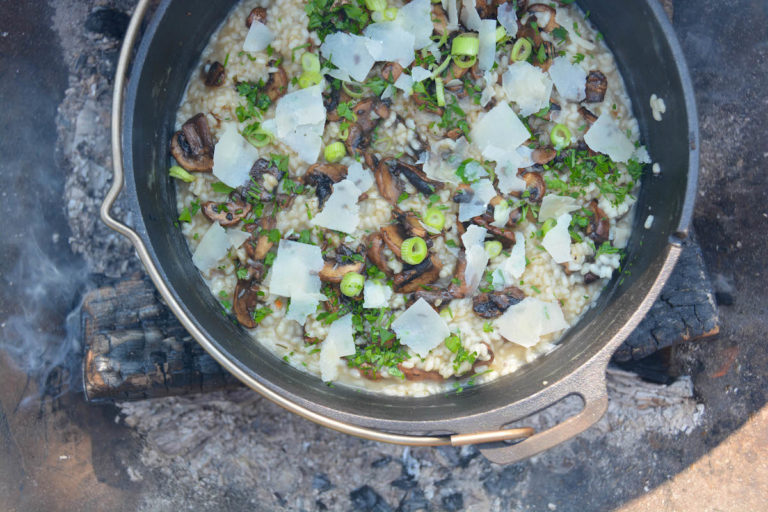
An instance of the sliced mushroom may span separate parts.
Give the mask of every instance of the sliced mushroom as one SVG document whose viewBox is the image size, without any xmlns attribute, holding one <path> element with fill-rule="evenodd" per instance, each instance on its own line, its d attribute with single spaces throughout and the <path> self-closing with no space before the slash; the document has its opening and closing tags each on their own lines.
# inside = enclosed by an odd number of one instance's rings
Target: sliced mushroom
<svg viewBox="0 0 768 512">
<path fill-rule="evenodd" d="M 332 192 L 334 183 L 337 183 L 345 178 L 347 174 L 347 167 L 338 163 L 319 163 L 312 164 L 307 170 L 303 179 L 304 183 L 315 187 L 318 200 L 321 208 Z"/>
<path fill-rule="evenodd" d="M 266 23 L 267 13 L 266 9 L 262 7 L 257 7 L 252 9 L 246 19 L 246 27 L 250 28 L 254 21 L 264 24 Z"/>
<path fill-rule="evenodd" d="M 431 12 L 431 19 L 433 23 L 434 33 L 440 36 L 444 35 L 447 31 L 448 21 L 447 15 L 445 11 L 440 4 L 433 4 Z"/>
<path fill-rule="evenodd" d="M 494 220 L 492 210 L 483 215 L 474 217 L 471 219 L 473 223 L 483 227 L 490 233 L 497 237 L 502 244 L 507 247 L 515 243 L 515 233 L 513 230 L 493 225 Z"/>
<path fill-rule="evenodd" d="M 279 170 L 272 160 L 259 157 L 253 165 L 249 173 L 250 178 L 248 182 L 236 190 L 236 194 L 243 201 L 249 201 L 254 199 L 254 194 L 262 201 L 272 201 L 278 196 L 277 192 L 280 180 L 284 177 L 285 173 Z"/>
<path fill-rule="evenodd" d="M 381 120 L 388 118 L 391 112 L 387 101 L 382 101 L 375 97 L 371 98 L 367 98 L 357 103 L 352 110 L 356 117 L 356 122 L 349 127 L 349 133 L 345 143 L 346 148 L 348 153 L 352 155 L 358 155 L 362 153 L 370 146 L 371 140 L 371 134 L 378 125 Z"/>
<path fill-rule="evenodd" d="M 579 114 L 583 117 L 589 126 L 595 123 L 598 119 L 596 115 L 584 106 L 580 106 L 578 110 Z"/>
<path fill-rule="evenodd" d="M 380 231 L 382 240 L 397 258 L 401 258 L 401 247 L 404 241 L 404 237 L 399 226 L 396 224 L 392 224 L 382 227 Z"/>
<path fill-rule="evenodd" d="M 549 148 L 545 147 L 535 149 L 532 153 L 532 159 L 535 163 L 540 165 L 544 165 L 550 162 L 557 156 L 557 151 L 553 148 Z"/>
<path fill-rule="evenodd" d="M 518 303 L 524 299 L 525 295 L 523 291 L 513 286 L 511 286 L 501 291 L 482 293 L 473 298 L 473 311 L 479 316 L 483 318 L 495 318 L 503 314 L 509 307 Z"/>
<path fill-rule="evenodd" d="M 226 74 L 225 68 L 220 62 L 216 61 L 209 65 L 205 73 L 205 77 L 204 82 L 206 86 L 211 87 L 217 87 L 221 86 L 224 82 Z"/>
<path fill-rule="evenodd" d="M 269 73 L 269 77 L 265 85 L 265 92 L 271 101 L 274 102 L 278 99 L 286 94 L 289 83 L 288 77 L 285 71 L 282 67 L 277 67 L 275 71 Z"/>
<path fill-rule="evenodd" d="M 453 202 L 461 204 L 462 203 L 467 203 L 471 202 L 474 196 L 474 192 L 471 187 L 467 184 L 460 184 L 456 189 L 455 193 L 452 197 Z"/>
<path fill-rule="evenodd" d="M 429 234 L 417 216 L 412 212 L 404 212 L 396 208 L 393 212 L 398 222 L 404 229 L 408 237 L 419 237 L 425 239 L 429 238 Z"/>
<path fill-rule="evenodd" d="M 540 202 L 546 193 L 546 185 L 543 178 L 539 172 L 531 171 L 523 174 L 522 177 L 526 184 L 527 198 L 532 202 Z"/>
<path fill-rule="evenodd" d="M 542 118 L 549 121 L 553 120 L 553 114 L 562 110 L 561 106 L 557 103 L 550 100 L 550 102 L 549 111 Z"/>
<path fill-rule="evenodd" d="M 386 81 L 390 83 L 395 83 L 401 75 L 403 71 L 403 67 L 399 63 L 395 62 L 388 62 L 381 68 L 381 77 Z"/>
<path fill-rule="evenodd" d="M 419 290 L 414 292 L 407 304 L 409 306 L 420 299 L 424 299 L 429 304 L 430 304 L 437 312 L 442 305 L 447 304 L 454 298 L 448 290 L 442 289 L 436 290 Z"/>
<path fill-rule="evenodd" d="M 404 176 L 421 194 L 428 196 L 432 194 L 443 187 L 442 183 L 428 178 L 421 168 L 415 165 L 408 164 L 398 160 L 390 160 L 389 163 L 395 173 Z"/>
<path fill-rule="evenodd" d="M 405 265 L 402 272 L 394 276 L 394 282 L 393 289 L 398 293 L 412 293 L 434 282 L 438 279 L 442 265 L 438 257 L 434 254 L 427 258 L 417 265 Z"/>
<path fill-rule="evenodd" d="M 263 260 L 274 245 L 270 240 L 266 232 L 272 229 L 276 226 L 276 218 L 270 213 L 262 216 L 258 224 L 256 223 L 250 225 L 246 228 L 255 234 L 257 228 L 260 228 L 254 241 L 254 234 L 244 246 L 248 258 L 253 261 L 259 261 Z"/>
<path fill-rule="evenodd" d="M 206 217 L 211 221 L 218 222 L 221 226 L 226 227 L 235 225 L 241 221 L 251 210 L 251 204 L 243 202 L 238 202 L 218 203 L 211 201 L 201 204 L 201 210 Z"/>
<path fill-rule="evenodd" d="M 469 289 L 465 278 L 466 264 L 466 259 L 464 249 L 458 255 L 451 284 L 448 288 L 448 291 L 453 298 L 463 298 L 469 295 Z"/>
<path fill-rule="evenodd" d="M 446 137 L 451 139 L 452 140 L 456 140 L 460 137 L 462 136 L 463 132 L 460 128 L 454 128 L 452 129 L 447 131 L 445 134 Z"/>
<path fill-rule="evenodd" d="M 375 179 L 379 192 L 383 199 L 394 205 L 395 205 L 402 192 L 402 185 L 390 168 L 390 166 L 386 160 L 382 160 L 376 168 Z"/>
<path fill-rule="evenodd" d="M 170 150 L 172 155 L 183 168 L 191 172 L 207 172 L 212 170 L 213 164 L 214 143 L 209 128 L 207 119 L 204 114 L 200 113 L 187 120 L 183 125 L 181 130 L 172 135 Z"/>
<path fill-rule="evenodd" d="M 598 103 L 603 101 L 607 90 L 607 78 L 600 70 L 591 70 L 588 75 L 585 87 L 586 99 L 584 100 L 588 103 Z"/>
<path fill-rule="evenodd" d="M 380 232 L 376 232 L 369 236 L 367 241 L 368 245 L 368 249 L 366 254 L 369 260 L 380 270 L 384 272 L 389 276 L 391 276 L 392 272 L 388 265 L 383 252 L 385 243 Z"/>
<path fill-rule="evenodd" d="M 323 267 L 318 274 L 321 281 L 333 283 L 340 283 L 345 275 L 350 272 L 361 273 L 364 267 L 364 260 L 361 256 L 358 261 L 351 258 L 356 254 L 360 255 L 343 245 L 336 249 L 336 255 L 332 258 L 326 259 Z"/>
<path fill-rule="evenodd" d="M 536 18 L 538 27 L 545 32 L 551 32 L 559 26 L 555 19 L 556 13 L 555 9 L 549 5 L 541 4 L 533 4 L 528 7 L 527 11 L 534 14 Z"/>
<path fill-rule="evenodd" d="M 539 47 L 534 51 L 533 58 L 533 64 L 544 71 L 548 71 L 557 55 L 557 51 L 554 44 L 548 41 L 543 41 Z"/>
<path fill-rule="evenodd" d="M 541 33 L 538 29 L 534 29 L 529 20 L 525 25 L 519 27 L 516 35 L 516 39 L 526 38 L 533 42 L 533 48 L 537 48 L 544 42 Z"/>
<path fill-rule="evenodd" d="M 600 279 L 601 278 L 597 275 L 591 272 L 587 272 L 584 276 L 584 283 L 586 284 L 590 284 Z"/>
<path fill-rule="evenodd" d="M 233 310 L 239 323 L 245 327 L 251 329 L 258 326 L 253 317 L 253 311 L 259 303 L 259 286 L 256 279 L 250 279 L 248 280 L 238 280 L 234 293 Z"/>
<path fill-rule="evenodd" d="M 610 232 L 610 222 L 605 212 L 598 207 L 596 200 L 592 200 L 587 207 L 588 210 L 592 212 L 592 214 L 589 219 L 589 223 L 586 228 L 587 235 L 598 245 L 609 240 Z"/>
<path fill-rule="evenodd" d="M 428 371 L 415 368 L 409 368 L 405 367 L 401 364 L 398 364 L 398 368 L 404 375 L 406 380 L 413 381 L 440 381 L 445 380 L 437 370 Z"/>
</svg>

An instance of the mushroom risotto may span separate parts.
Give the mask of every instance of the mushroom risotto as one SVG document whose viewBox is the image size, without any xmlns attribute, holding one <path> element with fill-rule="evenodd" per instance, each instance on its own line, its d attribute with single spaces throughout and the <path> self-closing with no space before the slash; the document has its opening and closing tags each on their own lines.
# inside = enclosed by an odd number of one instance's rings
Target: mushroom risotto
<svg viewBox="0 0 768 512">
<path fill-rule="evenodd" d="M 545 2 L 482 0 L 390 0 L 266 0 L 240 2 L 209 41 L 177 114 L 178 131 L 171 137 L 180 226 L 189 244 L 193 261 L 226 313 L 284 362 L 328 381 L 388 394 L 419 396 L 498 378 L 552 350 L 563 333 L 585 312 L 617 269 L 629 235 L 638 183 L 648 158 L 612 53 L 573 1 Z"/>
</svg>

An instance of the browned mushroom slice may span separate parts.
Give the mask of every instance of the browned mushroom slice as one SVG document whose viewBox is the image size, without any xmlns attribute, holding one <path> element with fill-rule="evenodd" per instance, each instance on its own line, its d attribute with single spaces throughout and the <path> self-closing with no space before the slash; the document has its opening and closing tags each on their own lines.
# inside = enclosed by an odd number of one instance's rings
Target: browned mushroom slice
<svg viewBox="0 0 768 512">
<path fill-rule="evenodd" d="M 394 83 L 399 78 L 403 71 L 403 67 L 399 63 L 395 62 L 388 62 L 381 68 L 381 77 L 386 81 L 390 83 Z"/>
<path fill-rule="evenodd" d="M 351 109 L 357 118 L 355 123 L 362 128 L 364 132 L 371 132 L 377 126 L 381 119 L 385 119 L 389 117 L 391 111 L 388 105 L 384 102 L 375 97 L 371 97 L 360 101 Z"/>
<path fill-rule="evenodd" d="M 557 103 L 550 100 L 549 110 L 548 111 L 542 118 L 549 121 L 553 120 L 553 113 L 558 112 L 562 110 L 561 106 Z"/>
<path fill-rule="evenodd" d="M 444 80 L 449 81 L 456 79 L 461 79 L 466 73 L 470 69 L 465 67 L 461 67 L 454 63 L 452 63 L 446 70 L 444 73 Z M 458 89 L 464 89 L 464 84 L 462 83 L 451 86 L 451 90 Z"/>
<path fill-rule="evenodd" d="M 262 7 L 257 7 L 252 9 L 246 19 L 246 27 L 250 28 L 254 21 L 264 24 L 266 23 L 267 13 L 266 9 Z"/>
<path fill-rule="evenodd" d="M 537 48 L 543 43 L 541 33 L 538 29 L 534 29 L 529 20 L 525 25 L 519 27 L 516 35 L 516 39 L 526 38 L 532 41 L 534 47 Z"/>
<path fill-rule="evenodd" d="M 445 11 L 440 4 L 433 4 L 431 12 L 431 19 L 433 23 L 434 33 L 440 36 L 444 35 L 447 30 L 448 20 L 447 15 Z"/>
<path fill-rule="evenodd" d="M 334 183 L 337 183 L 345 178 L 347 174 L 347 167 L 338 163 L 315 163 L 308 168 L 303 179 L 305 184 L 310 185 L 315 187 L 318 200 L 321 208 L 332 192 Z"/>
<path fill-rule="evenodd" d="M 554 8 L 548 5 L 542 4 L 534 4 L 528 7 L 527 11 L 534 14 L 539 28 L 545 32 L 550 32 L 559 26 L 555 19 L 556 12 Z"/>
<path fill-rule="evenodd" d="M 610 222 L 604 211 L 598 207 L 596 200 L 592 200 L 586 208 L 592 212 L 592 214 L 589 218 L 589 223 L 586 228 L 587 235 L 598 245 L 609 240 L 610 230 Z"/>
<path fill-rule="evenodd" d="M 578 110 L 579 114 L 587 121 L 588 127 L 595 123 L 598 119 L 596 115 L 584 106 L 580 106 Z"/>
<path fill-rule="evenodd" d="M 380 229 L 381 238 L 382 240 L 397 258 L 401 258 L 401 247 L 404 241 L 404 237 L 400 227 L 396 224 L 390 224 Z"/>
<path fill-rule="evenodd" d="M 445 134 L 446 137 L 451 139 L 452 140 L 456 140 L 460 137 L 462 136 L 463 132 L 460 128 L 454 128 L 452 129 L 447 131 Z"/>
<path fill-rule="evenodd" d="M 586 284 L 590 284 L 600 279 L 601 278 L 597 275 L 591 272 L 587 272 L 584 276 L 584 283 Z"/>
<path fill-rule="evenodd" d="M 429 234 L 417 216 L 412 212 L 404 212 L 396 208 L 393 212 L 398 222 L 404 229 L 408 237 L 419 237 L 425 239 L 429 238 Z"/>
<path fill-rule="evenodd" d="M 383 199 L 394 205 L 395 205 L 402 192 L 402 185 L 395 175 L 393 173 L 387 160 L 382 160 L 376 168 L 375 179 L 379 192 Z"/>
<path fill-rule="evenodd" d="M 469 293 L 469 289 L 465 278 L 466 264 L 466 259 L 464 249 L 458 255 L 454 272 L 448 291 L 453 298 L 465 298 Z"/>
<path fill-rule="evenodd" d="M 208 125 L 207 117 L 200 113 L 187 120 L 183 125 L 181 130 L 172 135 L 170 148 L 171 154 L 184 169 L 191 172 L 207 172 L 212 170 L 213 164 L 214 143 Z"/>
<path fill-rule="evenodd" d="M 423 171 L 418 166 L 405 163 L 399 160 L 394 160 L 394 163 L 390 163 L 394 172 L 405 177 L 421 194 L 428 196 L 432 194 L 443 187 L 443 184 L 437 181 L 429 179 Z"/>
<path fill-rule="evenodd" d="M 554 44 L 548 41 L 544 41 L 534 52 L 533 57 L 533 64 L 544 71 L 548 71 L 557 55 L 557 51 Z"/>
<path fill-rule="evenodd" d="M 544 147 L 535 149 L 532 153 L 532 159 L 536 164 L 543 165 L 548 163 L 554 159 L 557 155 L 557 151 L 553 148 Z"/>
<path fill-rule="evenodd" d="M 274 102 L 278 99 L 286 94 L 289 83 L 288 76 L 282 67 L 277 67 L 276 71 L 269 73 L 269 77 L 265 85 L 265 92 L 271 101 Z"/>
<path fill-rule="evenodd" d="M 440 381 L 445 380 L 439 372 L 434 370 L 431 371 L 427 371 L 416 368 L 409 368 L 405 367 L 401 364 L 398 364 L 398 368 L 404 375 L 406 380 L 413 381 L 423 381 L 427 380 L 432 381 Z"/>
<path fill-rule="evenodd" d="M 525 295 L 523 291 L 513 286 L 500 291 L 484 293 L 479 294 L 473 298 L 473 311 L 479 316 L 483 318 L 495 318 L 503 314 L 509 307 L 518 303 L 524 299 Z"/>
<path fill-rule="evenodd" d="M 340 283 L 345 274 L 352 272 L 361 273 L 364 267 L 364 260 L 362 256 L 343 245 L 337 248 L 335 257 L 326 259 L 323 267 L 318 274 L 322 282 Z M 354 254 L 360 256 L 358 260 L 353 259 Z"/>
<path fill-rule="evenodd" d="M 442 305 L 447 304 L 454 298 L 448 290 L 441 289 L 437 290 L 419 290 L 413 293 L 407 304 L 408 307 L 420 299 L 424 299 L 429 304 L 430 304 L 437 312 Z"/>
<path fill-rule="evenodd" d="M 540 202 L 546 193 L 546 185 L 544 180 L 540 173 L 532 171 L 531 172 L 527 172 L 522 175 L 522 179 L 525 181 L 526 185 L 527 198 L 533 202 Z"/>
<path fill-rule="evenodd" d="M 600 70 L 591 70 L 588 75 L 585 87 L 586 99 L 586 103 L 598 103 L 603 101 L 607 90 L 607 78 Z"/>
<path fill-rule="evenodd" d="M 433 283 L 438 279 L 442 265 L 438 257 L 434 254 L 416 265 L 405 265 L 402 271 L 394 276 L 393 289 L 398 293 L 411 293 L 416 291 L 427 285 Z"/>
<path fill-rule="evenodd" d="M 367 241 L 368 245 L 368 249 L 366 254 L 369 260 L 380 270 L 384 272 L 389 276 L 391 276 L 392 272 L 388 265 L 383 252 L 385 244 L 382 236 L 380 232 L 376 232 L 369 236 Z"/>
<path fill-rule="evenodd" d="M 493 215 L 487 212 L 487 213 L 481 216 L 472 217 L 472 222 L 482 227 L 486 228 L 487 231 L 497 237 L 502 244 L 507 247 L 515 243 L 515 234 L 513 230 L 493 225 L 494 219 Z"/>
<path fill-rule="evenodd" d="M 347 138 L 344 142 L 348 154 L 355 156 L 358 156 L 366 151 L 371 145 L 371 133 L 364 131 L 362 127 L 356 124 L 352 124 L 349 128 Z"/>
<path fill-rule="evenodd" d="M 226 227 L 235 225 L 243 219 L 251 210 L 251 205 L 248 203 L 235 202 L 221 203 L 211 201 L 201 204 L 201 210 L 210 221 L 218 222 L 221 226 Z"/>
<path fill-rule="evenodd" d="M 226 73 L 225 68 L 220 62 L 216 61 L 209 65 L 207 70 L 205 73 L 205 77 L 204 82 L 206 86 L 211 87 L 217 87 L 222 85 L 225 79 Z"/>
<path fill-rule="evenodd" d="M 269 251 L 273 247 L 274 243 L 270 241 L 266 232 L 274 228 L 276 224 L 276 219 L 272 214 L 267 214 L 262 216 L 258 224 L 254 223 L 249 225 L 246 229 L 254 233 L 258 227 L 259 229 L 254 242 L 254 237 L 253 233 L 250 240 L 244 245 L 246 253 L 249 259 L 253 261 L 260 261 L 264 259 Z"/>
<path fill-rule="evenodd" d="M 253 312 L 259 302 L 259 289 L 258 282 L 254 279 L 249 280 L 238 280 L 234 293 L 233 310 L 239 323 L 245 327 L 250 329 L 255 328 L 257 324 L 253 317 Z"/>
</svg>

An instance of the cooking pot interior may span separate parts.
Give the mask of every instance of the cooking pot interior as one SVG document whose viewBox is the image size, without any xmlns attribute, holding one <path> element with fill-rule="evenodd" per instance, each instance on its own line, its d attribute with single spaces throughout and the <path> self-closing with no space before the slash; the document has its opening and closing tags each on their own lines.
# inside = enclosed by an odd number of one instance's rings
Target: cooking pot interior
<svg viewBox="0 0 768 512">
<path fill-rule="evenodd" d="M 339 386 L 331 388 L 315 377 L 292 368 L 253 341 L 243 330 L 221 314 L 221 308 L 197 272 L 181 231 L 174 225 L 177 216 L 173 181 L 166 175 L 170 164 L 168 148 L 176 111 L 190 75 L 199 73 L 198 59 L 209 38 L 236 2 L 232 0 L 191 0 L 179 1 L 163 0 L 155 12 L 135 57 L 124 106 L 123 141 L 126 185 L 131 196 L 134 225 L 146 243 L 157 268 L 185 312 L 217 348 L 254 379 L 314 411 L 361 424 L 381 427 L 411 425 L 428 430 L 435 421 L 477 415 L 524 399 L 540 389 L 543 381 L 554 383 L 572 373 L 604 347 L 637 310 L 664 265 L 671 236 L 687 225 L 695 173 L 688 173 L 695 135 L 686 105 L 686 93 L 690 94 L 669 42 L 657 18 L 661 10 L 651 8 L 650 0 L 630 0 L 617 9 L 612 3 L 588 0 L 578 2 L 607 40 L 618 61 L 640 125 L 643 141 L 664 172 L 657 177 L 645 174 L 624 272 L 614 277 L 592 310 L 565 336 L 557 349 L 512 375 L 462 391 L 416 399 L 381 396 Z M 667 109 L 662 123 L 653 120 L 648 99 L 654 93 L 665 100 Z M 642 228 L 648 214 L 656 217 L 651 230 Z M 481 417 L 477 428 L 494 428 L 499 425 L 484 425 Z"/>
</svg>

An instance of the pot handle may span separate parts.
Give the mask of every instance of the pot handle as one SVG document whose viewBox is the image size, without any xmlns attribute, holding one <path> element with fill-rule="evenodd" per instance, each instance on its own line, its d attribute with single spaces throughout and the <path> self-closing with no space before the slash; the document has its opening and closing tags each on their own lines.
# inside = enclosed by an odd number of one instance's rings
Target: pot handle
<svg viewBox="0 0 768 512">
<path fill-rule="evenodd" d="M 515 444 L 495 443 L 478 446 L 479 450 L 488 460 L 500 464 L 509 464 L 517 462 L 549 449 L 583 432 L 596 423 L 603 415 L 607 409 L 608 399 L 606 380 L 606 364 L 589 364 L 582 379 L 576 378 L 573 382 L 578 383 L 578 389 L 570 388 L 559 394 L 558 398 L 550 402 L 548 406 L 532 412 L 538 412 L 569 396 L 578 395 L 584 400 L 584 407 L 579 413 L 546 430 L 530 436 Z"/>
</svg>

